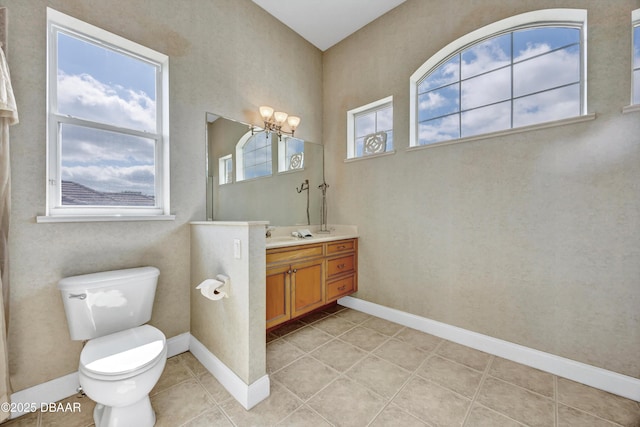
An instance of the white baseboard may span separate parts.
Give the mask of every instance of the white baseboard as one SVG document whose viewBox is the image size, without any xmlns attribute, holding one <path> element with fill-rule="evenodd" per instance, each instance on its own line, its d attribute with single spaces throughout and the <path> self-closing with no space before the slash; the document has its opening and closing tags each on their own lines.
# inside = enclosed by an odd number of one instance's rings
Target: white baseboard
<svg viewBox="0 0 640 427">
<path fill-rule="evenodd" d="M 203 345 L 195 337 L 191 336 L 189 350 L 243 407 L 248 410 L 269 396 L 270 392 L 270 383 L 269 376 L 265 375 L 253 383 L 248 385 Z"/>
<path fill-rule="evenodd" d="M 488 353 L 548 372 L 602 390 L 640 402 L 640 379 L 638 379 L 572 360 L 457 327 L 352 297 L 345 297 L 338 300 L 338 304 L 415 329 Z"/>
<path fill-rule="evenodd" d="M 77 393 L 79 385 L 78 373 L 77 371 L 52 380 L 11 394 L 11 400 L 15 408 L 30 408 L 35 407 L 40 410 L 41 405 L 59 401 Z M 189 350 L 190 334 L 189 332 L 167 339 L 167 357 L 171 357 Z M 12 412 L 11 419 L 28 413 L 24 411 L 22 412 Z"/>
</svg>

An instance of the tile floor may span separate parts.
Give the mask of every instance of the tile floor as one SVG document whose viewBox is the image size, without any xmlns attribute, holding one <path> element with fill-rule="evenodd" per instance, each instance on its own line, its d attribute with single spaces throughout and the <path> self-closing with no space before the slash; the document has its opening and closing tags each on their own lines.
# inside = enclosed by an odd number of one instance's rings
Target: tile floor
<svg viewBox="0 0 640 427">
<path fill-rule="evenodd" d="M 476 426 L 480 427 L 523 426 L 566 426 L 587 427 L 640 426 L 640 404 L 540 371 L 352 310 L 336 306 L 270 333 L 267 338 L 267 368 L 271 381 L 271 396 L 249 411 L 244 410 L 189 352 L 169 359 L 162 377 L 150 395 L 157 414 L 157 426 L 332 426 Z M 85 427 L 93 425 L 92 415 L 93 403 L 87 398 L 71 397 L 62 402 L 82 402 L 82 413 L 38 412 L 6 423 L 2 427 L 37 426 Z"/>
</svg>

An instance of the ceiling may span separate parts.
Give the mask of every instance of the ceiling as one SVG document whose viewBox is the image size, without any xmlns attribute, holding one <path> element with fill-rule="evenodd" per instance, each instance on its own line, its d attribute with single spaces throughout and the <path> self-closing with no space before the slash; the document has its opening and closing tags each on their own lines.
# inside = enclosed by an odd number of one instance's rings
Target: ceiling
<svg viewBox="0 0 640 427">
<path fill-rule="evenodd" d="M 252 0 L 257 4 L 315 46 L 324 51 L 400 4 L 406 0 Z"/>
</svg>

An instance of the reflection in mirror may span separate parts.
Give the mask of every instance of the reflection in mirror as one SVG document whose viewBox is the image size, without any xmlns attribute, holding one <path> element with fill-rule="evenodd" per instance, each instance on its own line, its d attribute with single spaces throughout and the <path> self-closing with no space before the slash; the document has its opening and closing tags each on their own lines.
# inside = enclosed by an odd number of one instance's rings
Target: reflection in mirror
<svg viewBox="0 0 640 427">
<path fill-rule="evenodd" d="M 272 225 L 286 225 L 319 224 L 322 193 L 318 187 L 323 181 L 323 149 L 322 145 L 287 136 L 278 137 L 275 133 L 268 133 L 244 123 L 207 113 L 206 127 L 207 143 L 207 220 L 226 221 L 252 221 L 267 220 Z M 305 194 L 299 194 L 296 190 L 305 180 L 309 180 L 310 190 L 309 210 L 311 218 L 307 219 L 307 200 Z"/>
</svg>

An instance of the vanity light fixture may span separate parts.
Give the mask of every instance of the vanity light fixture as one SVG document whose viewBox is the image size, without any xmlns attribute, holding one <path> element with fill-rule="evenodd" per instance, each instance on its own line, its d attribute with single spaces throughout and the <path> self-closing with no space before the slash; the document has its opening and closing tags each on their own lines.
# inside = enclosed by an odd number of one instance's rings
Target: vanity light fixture
<svg viewBox="0 0 640 427">
<path fill-rule="evenodd" d="M 294 133 L 298 126 L 301 119 L 297 116 L 289 115 L 285 112 L 274 111 L 273 107 L 265 106 L 260 106 L 259 111 L 264 123 L 264 128 L 262 129 L 268 133 L 273 132 L 277 134 L 279 139 L 281 139 L 282 134 L 294 136 Z M 289 132 L 282 129 L 286 121 L 290 130 Z M 253 125 L 251 128 L 252 134 L 254 131 Z"/>
</svg>

